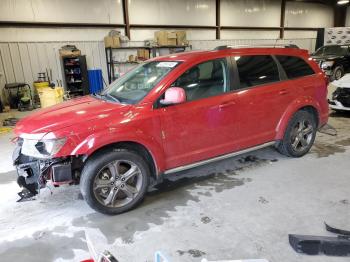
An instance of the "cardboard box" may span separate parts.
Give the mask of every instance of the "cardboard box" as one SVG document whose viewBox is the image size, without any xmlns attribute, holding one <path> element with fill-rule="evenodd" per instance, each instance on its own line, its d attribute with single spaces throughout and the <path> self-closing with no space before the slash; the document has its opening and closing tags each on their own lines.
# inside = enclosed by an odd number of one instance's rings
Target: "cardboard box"
<svg viewBox="0 0 350 262">
<path fill-rule="evenodd" d="M 188 42 L 186 38 L 186 31 L 176 31 L 172 32 L 166 31 L 159 31 L 155 32 L 155 40 L 158 44 L 160 46 L 166 46 L 164 45 L 170 46 L 174 46 L 178 45 L 179 46 L 188 45 Z"/>
<path fill-rule="evenodd" d="M 187 43 L 186 35 L 186 31 L 176 31 L 177 41 L 177 45 L 186 45 Z"/>
<path fill-rule="evenodd" d="M 120 38 L 116 36 L 106 36 L 104 39 L 105 47 L 117 48 L 120 47 Z"/>
<path fill-rule="evenodd" d="M 146 60 L 150 58 L 150 53 L 148 49 L 138 49 L 137 52 L 137 57 L 140 58 L 142 59 L 140 60 Z"/>
<path fill-rule="evenodd" d="M 167 39 L 168 32 L 166 31 L 156 31 L 155 34 L 155 40 L 159 46 L 166 45 L 168 44 Z"/>
<path fill-rule="evenodd" d="M 134 55 L 129 55 L 128 60 L 130 62 L 137 62 L 138 61 L 138 57 Z"/>
<path fill-rule="evenodd" d="M 176 32 L 168 32 L 167 38 L 167 42 L 168 44 L 166 45 L 170 45 L 175 46 L 177 43 L 177 36 Z"/>
</svg>

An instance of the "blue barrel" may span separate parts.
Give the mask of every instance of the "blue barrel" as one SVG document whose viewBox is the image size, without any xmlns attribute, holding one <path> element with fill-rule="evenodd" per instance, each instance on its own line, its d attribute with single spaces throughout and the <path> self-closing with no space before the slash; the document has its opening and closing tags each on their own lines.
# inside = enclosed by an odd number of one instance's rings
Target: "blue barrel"
<svg viewBox="0 0 350 262">
<path fill-rule="evenodd" d="M 89 85 L 90 93 L 100 93 L 103 89 L 102 69 L 91 69 L 87 71 L 89 72 L 88 73 Z"/>
</svg>

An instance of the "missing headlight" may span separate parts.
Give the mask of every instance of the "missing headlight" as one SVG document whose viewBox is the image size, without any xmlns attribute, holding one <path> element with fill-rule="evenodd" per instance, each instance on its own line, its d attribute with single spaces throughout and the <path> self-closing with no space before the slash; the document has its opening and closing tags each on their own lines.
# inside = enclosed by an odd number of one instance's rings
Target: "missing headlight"
<svg viewBox="0 0 350 262">
<path fill-rule="evenodd" d="M 35 147 L 38 151 L 40 153 L 44 155 L 49 155 L 49 154 L 46 149 L 45 143 L 40 141 L 35 145 Z"/>
</svg>

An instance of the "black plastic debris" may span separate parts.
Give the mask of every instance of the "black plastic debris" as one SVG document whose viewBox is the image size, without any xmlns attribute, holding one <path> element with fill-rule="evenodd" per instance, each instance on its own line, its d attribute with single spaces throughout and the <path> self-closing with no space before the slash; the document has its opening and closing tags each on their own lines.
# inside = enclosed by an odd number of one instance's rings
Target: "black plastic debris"
<svg viewBox="0 0 350 262">
<path fill-rule="evenodd" d="M 336 228 L 331 226 L 326 223 L 325 224 L 326 230 L 333 233 L 342 235 L 347 236 L 349 236 L 350 238 L 350 231 Z"/>
<path fill-rule="evenodd" d="M 324 254 L 330 256 L 350 256 L 350 231 L 340 229 L 332 227 L 325 223 L 326 229 L 328 231 L 339 235 L 333 237 L 325 236 L 300 235 L 290 234 L 289 237 L 289 242 L 290 244 L 296 252 L 305 254 L 312 255 Z"/>
<path fill-rule="evenodd" d="M 248 155 L 248 156 L 238 159 L 238 162 L 243 164 L 244 163 L 254 162 L 258 161 L 258 158 L 257 157 L 252 155 Z"/>
</svg>

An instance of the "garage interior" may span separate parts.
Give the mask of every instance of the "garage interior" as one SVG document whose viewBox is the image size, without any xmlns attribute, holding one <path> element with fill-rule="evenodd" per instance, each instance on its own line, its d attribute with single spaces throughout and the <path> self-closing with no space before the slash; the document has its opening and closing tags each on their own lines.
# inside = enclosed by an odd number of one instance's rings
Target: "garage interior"
<svg viewBox="0 0 350 262">
<path fill-rule="evenodd" d="M 350 231 L 350 172 L 350 102 L 348 108 L 329 109 L 328 126 L 319 130 L 314 144 L 309 153 L 301 158 L 293 158 L 281 155 L 272 146 L 168 175 L 160 183 L 149 188 L 144 200 L 133 210 L 114 216 L 105 215 L 92 210 L 84 200 L 78 185 L 48 186 L 40 190 L 40 194 L 27 201 L 19 202 L 16 168 L 13 164 L 12 155 L 16 147 L 14 129 L 18 121 L 44 108 L 69 101 L 73 103 L 82 97 L 101 92 L 131 69 L 155 57 L 199 50 L 212 50 L 218 46 L 245 47 L 265 47 L 297 46 L 311 54 L 324 45 L 350 45 L 350 14 L 349 1 L 325 0 L 144 0 L 0 0 L 0 260 L 36 262 L 45 261 L 82 261 L 92 257 L 87 241 L 99 252 L 108 251 L 119 261 L 222 261 L 273 262 L 288 261 L 323 262 L 348 261 L 350 254 L 350 238 L 344 235 L 349 254 L 338 256 L 319 254 L 312 256 L 296 252 L 289 243 L 289 234 L 336 237 L 325 228 L 325 224 Z M 336 89 L 336 68 L 329 77 L 328 99 Z M 341 76 L 349 74 L 344 65 Z"/>
</svg>

